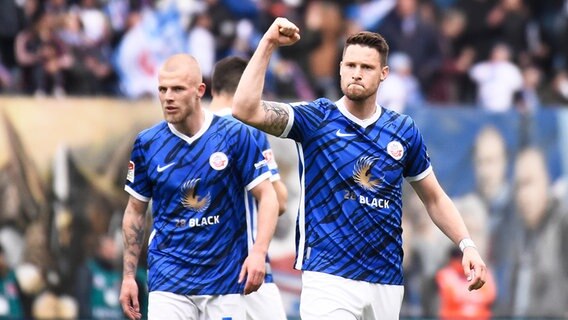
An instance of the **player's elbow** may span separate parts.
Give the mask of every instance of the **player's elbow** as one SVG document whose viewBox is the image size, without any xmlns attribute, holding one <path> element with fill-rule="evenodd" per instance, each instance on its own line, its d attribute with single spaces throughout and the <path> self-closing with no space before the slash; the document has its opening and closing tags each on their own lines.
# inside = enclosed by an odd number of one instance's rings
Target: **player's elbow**
<svg viewBox="0 0 568 320">
<path fill-rule="evenodd" d="M 235 103 L 232 108 L 232 116 L 238 120 L 245 123 L 249 124 L 252 118 L 252 113 L 248 111 L 248 109 L 242 104 L 239 105 L 243 107 L 240 107 Z"/>
<path fill-rule="evenodd" d="M 245 122 L 246 120 L 246 118 L 243 112 L 234 105 L 232 108 L 232 116 L 236 119 L 240 121 Z"/>
<path fill-rule="evenodd" d="M 278 214 L 279 216 L 283 215 L 286 211 L 287 210 L 287 206 L 286 202 L 279 202 L 278 210 Z"/>
<path fill-rule="evenodd" d="M 247 124 L 252 125 L 254 121 L 255 115 L 258 111 L 260 104 L 258 101 L 253 101 L 245 97 L 239 98 L 236 95 L 233 101 L 232 112 L 232 116 L 238 120 Z"/>
<path fill-rule="evenodd" d="M 280 216 L 285 213 L 287 209 L 288 193 L 286 186 L 279 180 L 276 181 L 272 183 L 275 190 L 277 196 L 278 206 L 278 212 L 279 216 Z"/>
</svg>

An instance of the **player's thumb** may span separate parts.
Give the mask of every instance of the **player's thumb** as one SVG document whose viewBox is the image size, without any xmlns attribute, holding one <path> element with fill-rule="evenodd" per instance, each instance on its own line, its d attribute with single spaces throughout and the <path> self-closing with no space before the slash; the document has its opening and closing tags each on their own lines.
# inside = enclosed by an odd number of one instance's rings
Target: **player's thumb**
<svg viewBox="0 0 568 320">
<path fill-rule="evenodd" d="M 133 297 L 132 300 L 132 306 L 134 310 L 134 311 L 138 312 L 140 311 L 140 307 L 139 302 L 137 297 Z"/>
<path fill-rule="evenodd" d="M 242 267 L 239 275 L 238 282 L 238 283 L 242 283 L 244 281 L 247 271 L 246 262 L 245 263 Z"/>
<path fill-rule="evenodd" d="M 462 265 L 463 267 L 464 274 L 466 277 L 468 282 L 472 280 L 472 274 L 471 269 L 469 265 L 469 263 L 466 263 Z"/>
</svg>

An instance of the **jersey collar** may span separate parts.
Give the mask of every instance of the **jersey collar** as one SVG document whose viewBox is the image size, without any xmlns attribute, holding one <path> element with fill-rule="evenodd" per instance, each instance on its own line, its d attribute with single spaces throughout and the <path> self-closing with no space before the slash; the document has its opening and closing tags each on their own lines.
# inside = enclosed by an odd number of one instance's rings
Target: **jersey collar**
<svg viewBox="0 0 568 320">
<path fill-rule="evenodd" d="M 205 117 L 204 122 L 201 128 L 200 129 L 194 136 L 190 137 L 182 133 L 175 129 L 175 128 L 172 124 L 168 123 L 168 126 L 171 132 L 175 135 L 184 140 L 189 144 L 190 144 L 202 136 L 207 130 L 210 126 L 212 122 L 213 118 L 213 114 L 209 111 L 207 109 L 203 109 Z"/>
<path fill-rule="evenodd" d="M 376 104 L 376 110 L 374 114 L 369 118 L 363 120 L 351 114 L 346 108 L 344 101 L 345 97 L 343 97 L 334 103 L 337 105 L 339 111 L 347 118 L 353 122 L 357 124 L 363 128 L 365 128 L 374 123 L 378 120 L 382 113 L 382 107 L 378 104 Z"/>
</svg>

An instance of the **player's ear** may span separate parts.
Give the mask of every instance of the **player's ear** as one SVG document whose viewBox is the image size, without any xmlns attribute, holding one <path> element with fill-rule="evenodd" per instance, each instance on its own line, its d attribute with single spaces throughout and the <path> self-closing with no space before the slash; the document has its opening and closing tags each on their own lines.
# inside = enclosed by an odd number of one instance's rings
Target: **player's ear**
<svg viewBox="0 0 568 320">
<path fill-rule="evenodd" d="M 206 89 L 206 84 L 204 83 L 200 83 L 198 87 L 198 91 L 197 93 L 199 98 L 202 98 L 204 96 Z"/>
<path fill-rule="evenodd" d="M 380 76 L 380 80 L 383 81 L 385 80 L 388 75 L 390 70 L 388 66 L 386 66 L 382 68 Z"/>
</svg>

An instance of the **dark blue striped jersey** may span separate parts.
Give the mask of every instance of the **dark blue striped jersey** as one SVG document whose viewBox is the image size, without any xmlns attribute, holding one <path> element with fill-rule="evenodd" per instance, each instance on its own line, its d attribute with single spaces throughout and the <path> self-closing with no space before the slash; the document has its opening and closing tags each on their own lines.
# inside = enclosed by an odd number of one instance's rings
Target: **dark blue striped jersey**
<svg viewBox="0 0 568 320">
<path fill-rule="evenodd" d="M 250 131 L 262 151 L 263 154 L 271 173 L 270 181 L 273 182 L 281 179 L 278 167 L 266 133 L 250 126 L 246 126 Z M 251 249 L 256 238 L 258 217 L 258 211 L 257 202 L 250 192 L 247 193 L 247 214 L 249 215 L 252 226 L 252 234 L 248 237 L 253 241 L 248 244 Z M 215 112 L 216 115 L 237 121 L 231 114 L 231 108 L 225 108 Z M 273 278 L 268 255 L 267 258 L 265 282 L 269 283 L 273 282 Z"/>
<path fill-rule="evenodd" d="M 361 120 L 349 113 L 341 100 L 334 103 L 324 98 L 316 101 L 289 105 L 290 117 L 287 127 L 281 136 L 291 138 L 297 142 L 301 188 L 296 234 L 297 250 L 295 268 L 332 274 L 346 278 L 374 283 L 398 285 L 403 284 L 402 261 L 403 257 L 401 220 L 402 216 L 402 185 L 404 177 L 409 181 L 420 181 L 431 172 L 430 160 L 420 132 L 411 118 L 377 106 L 377 112 L 369 119 Z"/>
<path fill-rule="evenodd" d="M 142 201 L 152 200 L 153 228 L 149 241 L 148 258 L 148 283 L 150 291 L 164 291 L 187 295 L 217 295 L 243 292 L 244 284 L 237 283 L 240 270 L 248 253 L 252 224 L 246 213 L 247 192 L 270 176 L 266 162 L 255 140 L 242 123 L 213 115 L 205 110 L 205 124 L 195 136 L 189 137 L 179 132 L 170 124 L 162 122 L 140 133 L 134 143 L 125 189 L 133 196 Z"/>
</svg>

